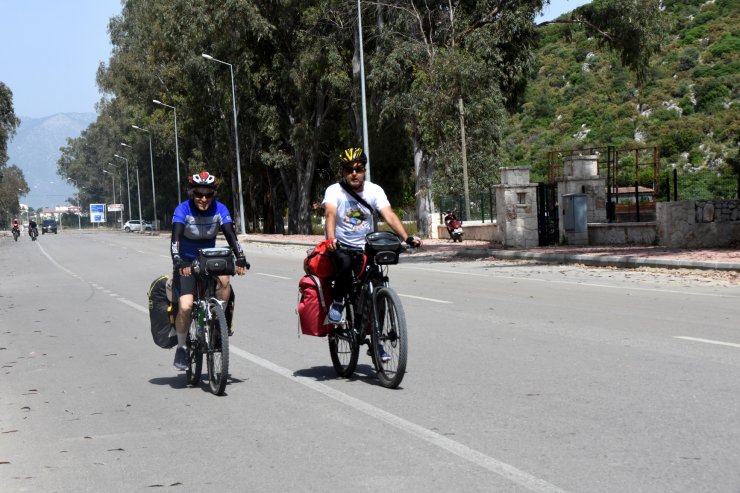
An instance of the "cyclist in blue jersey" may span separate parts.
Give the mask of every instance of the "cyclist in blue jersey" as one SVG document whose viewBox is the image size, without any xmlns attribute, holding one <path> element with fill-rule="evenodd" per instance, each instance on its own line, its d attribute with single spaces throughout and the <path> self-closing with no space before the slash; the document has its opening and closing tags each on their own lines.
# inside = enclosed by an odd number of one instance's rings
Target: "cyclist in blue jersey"
<svg viewBox="0 0 740 493">
<path fill-rule="evenodd" d="M 194 297 L 195 280 L 191 270 L 192 261 L 197 258 L 198 249 L 215 247 L 217 232 L 222 231 L 236 258 L 236 273 L 243 276 L 250 266 L 245 257 L 237 238 L 230 212 L 224 204 L 215 200 L 216 191 L 219 181 L 215 176 L 204 171 L 189 177 L 189 199 L 178 205 L 174 213 L 171 246 L 174 275 L 173 286 L 179 294 L 178 309 L 175 324 L 178 342 L 175 355 L 174 365 L 177 370 L 186 370 L 188 366 L 186 347 L 186 341 Z M 231 295 L 230 276 L 217 276 L 216 295 L 220 301 L 228 301 Z M 230 335 L 234 332 L 229 328 Z"/>
</svg>

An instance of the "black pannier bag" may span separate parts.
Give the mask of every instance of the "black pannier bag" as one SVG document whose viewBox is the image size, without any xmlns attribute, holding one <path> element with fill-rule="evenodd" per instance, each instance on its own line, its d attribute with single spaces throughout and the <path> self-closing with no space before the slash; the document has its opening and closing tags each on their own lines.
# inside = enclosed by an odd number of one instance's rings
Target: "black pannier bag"
<svg viewBox="0 0 740 493">
<path fill-rule="evenodd" d="M 177 338 L 174 325 L 177 306 L 170 302 L 167 296 L 167 284 L 169 277 L 165 274 L 152 282 L 147 294 L 148 299 L 151 329 L 151 333 L 155 344 L 162 348 L 168 349 L 177 345 Z"/>
<path fill-rule="evenodd" d="M 196 273 L 203 275 L 234 275 L 236 271 L 235 268 L 235 258 L 232 252 L 229 248 L 217 247 L 213 248 L 200 249 L 198 252 L 197 264 L 195 266 Z"/>
<path fill-rule="evenodd" d="M 396 234 L 389 232 L 375 232 L 366 235 L 366 245 L 365 250 L 368 256 L 374 256 L 376 263 L 382 265 L 393 264 L 397 264 L 399 259 L 399 254 L 401 250 L 401 240 Z"/>
</svg>

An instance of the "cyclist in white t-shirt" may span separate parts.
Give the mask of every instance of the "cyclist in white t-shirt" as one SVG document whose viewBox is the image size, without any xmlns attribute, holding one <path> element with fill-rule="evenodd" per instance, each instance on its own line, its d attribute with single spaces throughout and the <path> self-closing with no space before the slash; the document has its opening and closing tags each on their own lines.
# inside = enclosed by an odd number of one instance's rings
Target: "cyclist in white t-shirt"
<svg viewBox="0 0 740 493">
<path fill-rule="evenodd" d="M 355 198 L 342 186 L 342 182 L 356 193 L 370 206 L 382 216 L 385 221 L 398 236 L 405 239 L 407 244 L 415 247 L 421 244 L 418 238 L 408 236 L 402 223 L 393 210 L 382 188 L 376 184 L 365 180 L 366 155 L 361 148 L 352 148 L 344 150 L 339 159 L 343 170 L 341 182 L 333 184 L 327 188 L 322 204 L 325 211 L 325 230 L 326 238 L 336 240 L 328 248 L 336 268 L 336 275 L 332 293 L 333 300 L 328 314 L 330 322 L 341 322 L 344 297 L 349 290 L 351 281 L 351 269 L 363 260 L 361 255 L 354 256 L 346 252 L 337 249 L 337 243 L 353 248 L 362 249 L 365 245 L 365 236 L 374 231 L 373 212 Z"/>
</svg>

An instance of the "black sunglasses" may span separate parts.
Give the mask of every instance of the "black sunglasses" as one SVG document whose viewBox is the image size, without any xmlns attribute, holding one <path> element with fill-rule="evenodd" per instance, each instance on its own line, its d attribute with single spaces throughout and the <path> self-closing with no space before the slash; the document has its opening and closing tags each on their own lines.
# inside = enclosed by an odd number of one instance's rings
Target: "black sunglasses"
<svg viewBox="0 0 740 493">
<path fill-rule="evenodd" d="M 209 199 L 215 196 L 215 192 L 211 192 L 203 193 L 197 191 L 193 191 L 193 196 L 196 198 L 205 198 Z"/>
<path fill-rule="evenodd" d="M 360 173 L 364 173 L 366 170 L 365 166 L 358 166 L 354 167 L 350 166 L 347 166 L 343 167 L 344 172 L 350 174 L 353 172 Z"/>
</svg>

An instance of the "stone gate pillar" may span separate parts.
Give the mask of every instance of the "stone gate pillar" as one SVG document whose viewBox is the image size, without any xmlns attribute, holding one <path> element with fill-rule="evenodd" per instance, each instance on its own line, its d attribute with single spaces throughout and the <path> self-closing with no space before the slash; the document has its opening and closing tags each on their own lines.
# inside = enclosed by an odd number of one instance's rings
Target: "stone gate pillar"
<svg viewBox="0 0 740 493">
<path fill-rule="evenodd" d="M 500 168 L 501 176 L 501 184 L 494 186 L 496 195 L 497 213 L 497 225 L 499 229 L 499 235 L 504 247 L 518 247 L 527 248 L 539 245 L 537 207 L 537 185 L 530 182 L 530 166 L 516 167 Z"/>
</svg>

